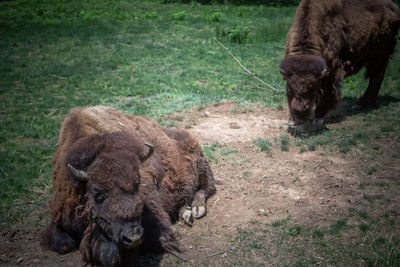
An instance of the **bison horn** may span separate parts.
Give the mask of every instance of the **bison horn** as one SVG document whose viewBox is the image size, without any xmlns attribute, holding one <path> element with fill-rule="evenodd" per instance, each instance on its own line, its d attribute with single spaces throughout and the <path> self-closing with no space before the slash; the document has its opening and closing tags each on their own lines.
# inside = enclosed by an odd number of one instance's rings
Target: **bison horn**
<svg viewBox="0 0 400 267">
<path fill-rule="evenodd" d="M 323 78 L 327 73 L 327 68 L 324 68 L 322 71 L 320 76 L 319 79 Z"/>
<path fill-rule="evenodd" d="M 140 157 L 140 161 L 143 162 L 147 160 L 149 158 L 150 158 L 153 153 L 155 149 L 153 145 L 148 143 L 144 143 L 144 145 L 148 147 L 149 149 L 148 153 L 146 154 L 141 155 Z"/>
<path fill-rule="evenodd" d="M 81 181 L 86 182 L 89 180 L 89 176 L 88 176 L 87 172 L 81 170 L 75 169 L 72 165 L 68 164 L 68 168 L 71 172 L 73 176 L 77 179 Z"/>
</svg>

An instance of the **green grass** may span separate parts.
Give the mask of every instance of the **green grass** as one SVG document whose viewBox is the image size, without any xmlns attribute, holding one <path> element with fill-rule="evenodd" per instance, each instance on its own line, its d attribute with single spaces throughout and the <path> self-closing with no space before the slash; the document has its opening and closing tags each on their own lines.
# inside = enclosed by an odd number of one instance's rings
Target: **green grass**
<svg viewBox="0 0 400 267">
<path fill-rule="evenodd" d="M 160 4 L 160 1 L 105 1 L 51 0 L 35 1 L 0 2 L 0 219 L 1 224 L 12 224 L 25 217 L 32 207 L 44 203 L 50 197 L 51 158 L 56 149 L 59 128 L 69 109 L 76 106 L 107 105 L 138 115 L 145 114 L 156 119 L 165 126 L 174 126 L 177 121 L 169 119 L 169 113 L 183 113 L 200 108 L 223 99 L 230 98 L 242 104 L 231 113 L 247 112 L 252 102 L 280 109 L 287 106 L 284 91 L 285 85 L 279 73 L 279 65 L 284 53 L 286 34 L 292 23 L 295 7 L 278 8 L 259 6 L 247 6 Z M 395 234 L 391 239 L 390 232 L 399 227 L 397 222 L 382 214 L 373 215 L 375 196 L 364 193 L 365 206 L 360 207 L 355 214 L 330 222 L 331 227 L 307 227 L 287 219 L 268 224 L 254 222 L 245 229 L 238 230 L 234 240 L 235 249 L 226 260 L 233 265 L 261 265 L 272 258 L 281 265 L 309 266 L 321 261 L 322 265 L 351 264 L 357 260 L 373 265 L 398 266 L 400 261 L 399 241 Z M 295 142 L 300 148 L 300 152 L 312 151 L 322 147 L 334 153 L 339 152 L 345 157 L 357 157 L 364 153 L 371 159 L 400 158 L 400 107 L 397 102 L 400 97 L 400 52 L 396 52 L 386 74 L 380 95 L 381 108 L 366 112 L 347 112 L 343 119 L 340 108 L 330 114 L 341 123 L 328 124 L 328 130 L 303 137 L 281 136 L 276 142 L 284 152 Z M 238 151 L 223 144 L 213 143 L 203 145 L 204 153 L 215 164 L 227 157 L 232 157 L 235 165 L 240 166 L 249 161 L 248 157 L 239 155 Z M 343 87 L 343 103 L 350 107 L 368 86 L 361 73 L 345 80 Z M 217 32 L 219 38 L 254 74 L 281 91 L 277 93 L 268 89 L 259 89 L 260 84 L 244 73 L 228 53 L 214 41 Z M 254 144 L 262 151 L 269 152 L 273 144 L 266 139 L 262 139 Z M 364 166 L 363 173 L 372 176 L 380 171 L 379 165 Z M 346 242 L 353 239 L 371 249 L 360 252 L 354 251 L 354 245 Z M 252 173 L 243 169 L 242 176 L 246 180 Z M 393 148 L 390 155 L 385 152 L 385 146 Z"/>
<path fill-rule="evenodd" d="M 258 150 L 264 152 L 269 153 L 271 149 L 272 145 L 272 143 L 266 138 L 259 138 L 254 141 L 254 145 L 256 146 Z"/>
<path fill-rule="evenodd" d="M 289 148 L 290 140 L 288 135 L 283 135 L 282 137 L 281 135 L 279 139 L 281 151 L 289 151 Z"/>
<path fill-rule="evenodd" d="M 315 265 L 352 266 L 357 262 L 363 262 L 371 266 L 398 266 L 400 262 L 400 239 L 393 233 L 399 225 L 397 221 L 392 224 L 387 223 L 384 215 L 379 213 L 358 224 L 349 223 L 357 216 L 357 212 L 350 212 L 345 218 L 334 221 L 327 227 L 311 227 L 297 223 L 290 215 L 286 219 L 275 221 L 269 224 L 251 220 L 246 226 L 237 228 L 236 238 L 232 241 L 237 250 L 224 262 L 228 265 L 237 262 L 247 266 L 262 266 L 265 259 L 273 259 L 273 262 L 280 266 L 310 266 Z"/>
<path fill-rule="evenodd" d="M 256 89 L 257 82 L 241 72 L 241 68 L 232 59 L 215 41 L 215 24 L 218 20 L 222 29 L 249 28 L 246 44 L 231 43 L 227 35 L 220 40 L 232 50 L 247 67 L 262 79 L 283 90 L 284 86 L 277 67 L 283 52 L 285 31 L 289 28 L 295 8 L 244 7 L 242 17 L 238 17 L 239 6 L 195 6 L 176 4 L 161 4 L 157 1 L 23 1 L 0 2 L 0 108 L 0 147 L 0 204 L 1 222 L 15 222 L 23 212 L 23 199 L 27 197 L 47 199 L 50 193 L 38 196 L 31 192 L 33 187 L 50 187 L 51 166 L 50 159 L 55 150 L 60 126 L 69 109 L 76 106 L 85 106 L 102 104 L 111 105 L 124 111 L 139 115 L 145 114 L 155 118 L 165 126 L 174 126 L 174 122 L 165 119 L 167 113 L 182 111 L 203 106 L 227 98 L 246 103 L 261 102 L 267 105 L 284 104 L 284 95 L 267 90 Z M 273 41 L 264 38 L 272 35 L 281 37 Z M 276 26 L 282 27 L 281 32 L 277 33 Z"/>
</svg>

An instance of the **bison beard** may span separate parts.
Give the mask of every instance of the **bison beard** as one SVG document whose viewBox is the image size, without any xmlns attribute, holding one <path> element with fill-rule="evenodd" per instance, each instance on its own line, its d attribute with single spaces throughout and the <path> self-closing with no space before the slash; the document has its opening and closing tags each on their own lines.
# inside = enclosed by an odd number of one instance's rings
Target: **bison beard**
<svg viewBox="0 0 400 267">
<path fill-rule="evenodd" d="M 206 198 L 215 192 L 214 178 L 207 160 L 202 153 L 200 145 L 188 132 L 178 129 L 162 130 L 155 121 L 145 117 L 137 117 L 104 107 L 83 108 L 73 109 L 62 125 L 57 151 L 53 158 L 53 196 L 50 202 L 51 222 L 42 237 L 42 246 L 60 253 L 66 253 L 79 248 L 84 262 L 106 266 L 120 266 L 133 264 L 137 254 L 148 251 L 169 252 L 181 258 L 179 244 L 171 229 L 171 223 L 178 218 L 181 209 L 185 208 L 189 217 L 182 218 L 188 224 L 204 215 Z M 155 147 L 148 143 L 155 143 Z"/>
<path fill-rule="evenodd" d="M 369 107 L 377 104 L 379 90 L 389 61 L 396 47 L 396 37 L 400 24 L 400 12 L 397 6 L 390 0 L 303 0 L 297 9 L 294 23 L 287 36 L 285 56 L 280 66 L 280 71 L 287 83 L 287 97 L 291 118 L 295 125 L 303 125 L 309 122 L 321 122 L 326 114 L 337 106 L 341 98 L 341 84 L 345 77 L 357 73 L 361 68 L 366 67 L 366 77 L 370 79 L 368 88 L 357 104 L 361 107 Z"/>
</svg>

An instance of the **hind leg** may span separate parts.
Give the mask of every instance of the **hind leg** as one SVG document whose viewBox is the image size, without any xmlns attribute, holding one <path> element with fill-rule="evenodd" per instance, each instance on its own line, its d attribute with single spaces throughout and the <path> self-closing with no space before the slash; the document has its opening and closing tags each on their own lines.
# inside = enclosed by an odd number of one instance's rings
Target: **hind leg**
<svg viewBox="0 0 400 267">
<path fill-rule="evenodd" d="M 378 96 L 380 88 L 384 78 L 385 71 L 384 70 L 377 73 L 375 73 L 370 76 L 370 80 L 369 85 L 367 89 L 363 95 L 359 100 L 357 104 L 363 108 L 376 107 L 378 103 Z"/>
<path fill-rule="evenodd" d="M 385 55 L 381 57 L 367 65 L 366 77 L 369 78 L 369 84 L 367 89 L 363 95 L 358 101 L 357 105 L 363 108 L 376 107 L 378 103 L 378 96 L 381 85 L 383 81 L 386 69 L 390 59 L 391 55 L 395 49 L 396 41 L 392 41 L 391 53 L 390 51 Z"/>
</svg>

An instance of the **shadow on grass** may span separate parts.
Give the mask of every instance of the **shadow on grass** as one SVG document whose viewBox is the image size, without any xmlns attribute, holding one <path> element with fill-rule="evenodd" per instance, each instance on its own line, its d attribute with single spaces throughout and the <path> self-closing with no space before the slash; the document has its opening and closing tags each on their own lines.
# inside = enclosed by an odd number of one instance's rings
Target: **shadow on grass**
<svg viewBox="0 0 400 267">
<path fill-rule="evenodd" d="M 359 114 L 367 114 L 372 111 L 381 107 L 387 106 L 393 103 L 399 102 L 400 99 L 389 95 L 387 95 L 378 97 L 378 105 L 374 107 L 366 108 L 363 109 L 359 108 L 354 108 L 359 98 L 351 97 L 344 97 L 341 101 L 339 105 L 336 109 L 331 111 L 324 119 L 324 124 L 320 128 L 311 130 L 298 132 L 293 128 L 288 127 L 288 133 L 294 136 L 304 138 L 308 138 L 318 136 L 323 134 L 329 131 L 327 125 L 337 123 L 343 121 L 347 118 Z"/>
<path fill-rule="evenodd" d="M 360 109 L 354 108 L 355 104 L 357 103 L 358 99 L 353 97 L 344 97 L 339 105 L 335 110 L 331 111 L 328 115 L 324 120 L 326 124 L 338 123 L 342 121 L 347 117 L 359 114 L 365 114 L 370 112 L 381 107 L 387 106 L 392 103 L 399 102 L 400 99 L 389 95 L 379 96 L 378 101 L 378 106 L 368 108 Z"/>
<path fill-rule="evenodd" d="M 153 266 L 157 267 L 160 266 L 160 262 L 161 262 L 163 257 L 163 253 L 144 253 L 144 254 L 139 256 L 137 261 L 136 261 L 134 266 L 140 267 Z M 180 261 L 178 258 L 177 261 Z"/>
</svg>

